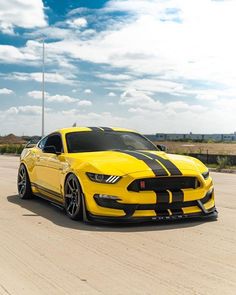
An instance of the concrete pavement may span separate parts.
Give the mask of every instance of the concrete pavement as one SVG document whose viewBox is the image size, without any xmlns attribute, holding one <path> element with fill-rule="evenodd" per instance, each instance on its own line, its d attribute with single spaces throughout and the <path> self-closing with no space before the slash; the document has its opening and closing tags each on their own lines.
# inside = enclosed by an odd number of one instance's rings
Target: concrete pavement
<svg viewBox="0 0 236 295">
<path fill-rule="evenodd" d="M 0 156 L 0 294 L 30 295 L 45 294 L 53 295 L 68 294 L 163 294 L 236 294 L 236 175 L 217 173 L 212 173 L 215 185 L 217 207 L 219 211 L 219 221 L 194 221 L 147 225 L 115 226 L 88 225 L 80 222 L 74 222 L 64 215 L 62 210 L 44 201 L 37 198 L 28 201 L 20 200 L 17 195 L 16 182 L 17 170 L 19 158 L 15 157 Z"/>
</svg>

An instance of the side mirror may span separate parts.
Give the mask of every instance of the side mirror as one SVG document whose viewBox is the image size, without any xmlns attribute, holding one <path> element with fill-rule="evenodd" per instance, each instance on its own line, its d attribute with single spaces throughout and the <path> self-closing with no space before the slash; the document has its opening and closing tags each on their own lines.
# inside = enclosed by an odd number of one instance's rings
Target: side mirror
<svg viewBox="0 0 236 295">
<path fill-rule="evenodd" d="M 57 152 L 55 146 L 46 146 L 43 148 L 43 152 L 46 153 L 58 154 L 57 155 L 62 154 L 59 152 Z"/>
<path fill-rule="evenodd" d="M 158 145 L 156 145 L 159 150 L 165 152 L 167 152 L 167 147 L 164 145 L 156 144 Z"/>
</svg>

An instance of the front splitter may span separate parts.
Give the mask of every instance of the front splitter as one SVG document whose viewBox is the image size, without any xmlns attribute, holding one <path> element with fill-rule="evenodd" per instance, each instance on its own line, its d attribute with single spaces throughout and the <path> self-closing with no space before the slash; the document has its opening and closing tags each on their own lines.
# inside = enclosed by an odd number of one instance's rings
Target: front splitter
<svg viewBox="0 0 236 295">
<path fill-rule="evenodd" d="M 208 218 L 217 219 L 218 215 L 218 210 L 214 207 L 211 209 L 207 211 L 209 212 L 205 213 L 199 212 L 200 213 L 185 214 L 181 214 L 161 216 L 140 217 L 125 216 L 119 217 L 114 217 L 102 216 L 94 215 L 88 212 L 87 213 L 87 217 L 88 221 L 106 223 L 136 223 L 151 222 L 172 221 L 180 220 L 193 219 L 203 219 Z"/>
</svg>

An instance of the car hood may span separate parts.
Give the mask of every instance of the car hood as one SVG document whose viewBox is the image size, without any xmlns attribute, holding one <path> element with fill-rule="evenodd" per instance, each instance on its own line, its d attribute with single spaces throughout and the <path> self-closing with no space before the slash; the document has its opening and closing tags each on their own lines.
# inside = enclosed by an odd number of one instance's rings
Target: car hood
<svg viewBox="0 0 236 295">
<path fill-rule="evenodd" d="M 157 156 L 164 160 L 166 164 L 166 160 L 170 162 L 183 174 L 189 174 L 189 173 L 205 171 L 205 167 L 201 162 L 194 158 L 186 156 L 172 154 L 168 154 L 163 152 L 153 151 L 145 151 L 149 156 L 145 156 L 142 151 L 133 152 L 129 151 L 103 151 L 99 152 L 90 152 L 74 154 L 70 154 L 70 158 L 74 160 L 73 166 L 75 165 L 77 169 L 87 172 L 99 173 L 106 174 L 122 176 L 122 175 L 131 174 L 138 172 L 146 171 L 153 176 L 152 169 L 143 159 L 139 159 L 142 154 L 141 158 L 149 159 L 153 157 Z M 168 165 L 164 164 L 161 165 L 168 170 Z M 158 160 L 159 164 L 161 162 Z"/>
</svg>

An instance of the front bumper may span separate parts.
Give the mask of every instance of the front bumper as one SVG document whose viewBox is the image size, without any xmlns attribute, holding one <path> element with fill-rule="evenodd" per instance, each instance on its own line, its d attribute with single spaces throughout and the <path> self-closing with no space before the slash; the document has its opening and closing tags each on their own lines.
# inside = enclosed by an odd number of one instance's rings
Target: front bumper
<svg viewBox="0 0 236 295">
<path fill-rule="evenodd" d="M 142 204 L 138 204 L 122 203 L 117 200 L 102 199 L 94 197 L 95 201 L 99 207 L 108 209 L 113 210 L 122 210 L 125 214 L 122 216 L 111 216 L 95 215 L 88 212 L 87 216 L 89 220 L 94 221 L 117 222 L 135 222 L 156 221 L 179 220 L 183 219 L 196 218 L 217 218 L 218 213 L 215 207 L 214 198 L 214 190 L 212 189 L 207 192 L 203 198 L 197 200 L 181 202 L 164 203 Z M 154 214 L 147 216 L 144 212 L 150 211 L 154 213 Z"/>
<path fill-rule="evenodd" d="M 102 216 L 94 215 L 88 212 L 87 213 L 87 217 L 88 221 L 96 222 L 117 223 L 134 223 L 151 222 L 172 221 L 180 220 L 204 218 L 210 218 L 215 219 L 218 217 L 218 213 L 217 208 L 213 207 L 206 213 L 201 212 L 197 213 L 185 214 L 179 214 L 167 215 L 159 216 L 137 217 L 128 216 L 114 217 Z"/>
<path fill-rule="evenodd" d="M 166 215 L 168 210 L 170 210 L 172 214 L 179 214 L 183 213 L 183 208 L 197 206 L 205 214 L 209 212 L 205 209 L 204 205 L 213 199 L 214 190 L 213 189 L 209 191 L 208 191 L 205 196 L 201 199 L 192 201 L 172 202 L 173 203 L 165 202 L 161 202 L 150 204 L 142 204 L 120 203 L 118 200 L 101 199 L 95 195 L 94 198 L 98 206 L 106 208 L 122 210 L 124 211 L 126 216 L 132 216 L 136 210 L 154 210 L 157 214 Z"/>
</svg>

